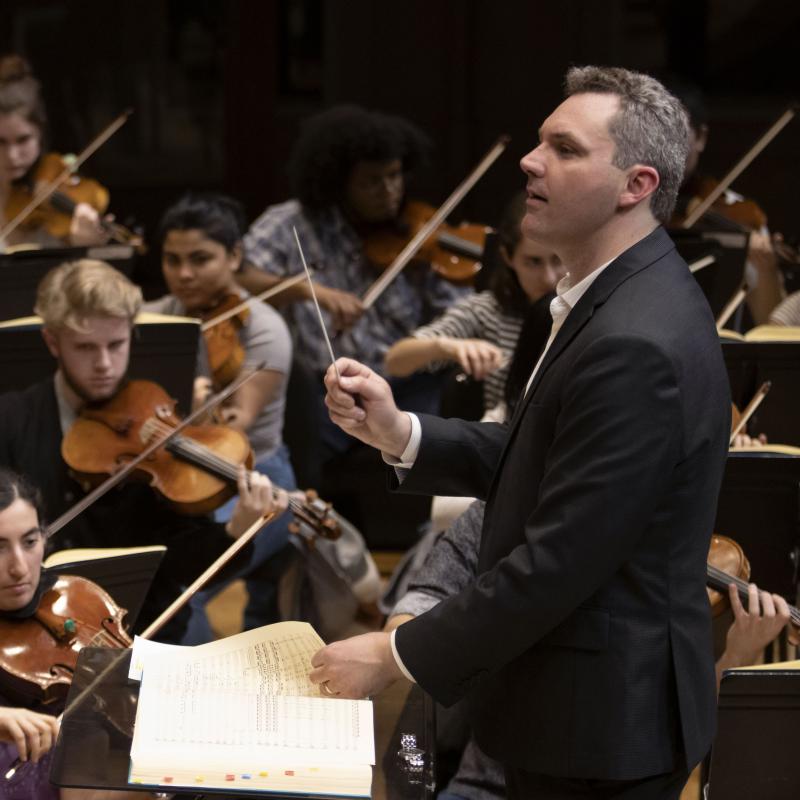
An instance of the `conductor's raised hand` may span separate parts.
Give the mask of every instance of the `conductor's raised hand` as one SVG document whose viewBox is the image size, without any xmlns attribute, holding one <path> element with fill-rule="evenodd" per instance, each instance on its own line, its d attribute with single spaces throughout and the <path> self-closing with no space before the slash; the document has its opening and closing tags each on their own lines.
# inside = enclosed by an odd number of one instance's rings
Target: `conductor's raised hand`
<svg viewBox="0 0 800 800">
<path fill-rule="evenodd" d="M 411 435 L 411 422 L 407 414 L 399 410 L 395 404 L 390 386 L 383 378 L 364 365 L 352 359 L 341 358 L 336 361 L 341 380 L 333 366 L 328 368 L 324 380 L 327 391 L 325 402 L 329 411 L 330 418 L 346 432 L 381 451 L 398 458 L 403 453 Z"/>
</svg>

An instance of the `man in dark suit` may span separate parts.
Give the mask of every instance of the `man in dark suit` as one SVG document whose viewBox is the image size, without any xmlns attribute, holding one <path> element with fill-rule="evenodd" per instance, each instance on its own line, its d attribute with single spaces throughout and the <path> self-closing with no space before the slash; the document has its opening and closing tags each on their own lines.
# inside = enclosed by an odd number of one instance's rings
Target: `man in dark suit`
<svg viewBox="0 0 800 800">
<path fill-rule="evenodd" d="M 472 697 L 476 737 L 483 750 L 504 763 L 511 797 L 676 798 L 689 770 L 708 751 L 713 733 L 715 696 L 705 565 L 730 430 L 727 380 L 711 313 L 697 285 L 660 224 L 669 219 L 687 154 L 687 120 L 681 105 L 653 78 L 619 69 L 586 67 L 567 73 L 567 98 L 542 125 L 539 145 L 521 161 L 527 177 L 528 208 L 522 231 L 555 250 L 569 269 L 552 307 L 553 334 L 508 427 L 399 413 L 385 384 L 365 367 L 340 359 L 341 382 L 331 369 L 326 377 L 330 415 L 346 430 L 379 448 L 396 467 L 404 491 L 474 495 L 487 499 L 477 581 L 469 589 L 388 634 L 370 634 L 332 645 L 315 654 L 313 678 L 324 692 L 352 696 L 376 692 L 404 673 L 446 705 L 467 694 Z"/>
</svg>

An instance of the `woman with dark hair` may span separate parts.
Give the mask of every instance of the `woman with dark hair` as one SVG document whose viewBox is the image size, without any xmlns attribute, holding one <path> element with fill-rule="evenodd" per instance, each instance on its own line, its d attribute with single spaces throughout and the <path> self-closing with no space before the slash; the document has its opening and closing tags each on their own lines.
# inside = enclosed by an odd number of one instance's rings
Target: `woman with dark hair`
<svg viewBox="0 0 800 800">
<path fill-rule="evenodd" d="M 185 195 L 165 212 L 160 223 L 163 274 L 171 294 L 145 305 L 145 310 L 174 315 L 213 318 L 218 306 L 231 296 L 244 300 L 250 296 L 234 280 L 242 259 L 243 212 L 238 202 L 227 196 L 206 193 Z M 265 474 L 281 488 L 294 489 L 296 485 L 288 451 L 282 439 L 286 389 L 291 363 L 292 345 L 286 324 L 277 311 L 261 302 L 249 300 L 236 335 L 244 353 L 243 369 L 258 369 L 258 373 L 236 392 L 221 410 L 226 424 L 239 430 L 248 437 L 255 456 L 255 470 Z M 252 572 L 246 586 L 251 597 L 244 615 L 246 629 L 273 622 L 271 607 L 273 593 L 272 586 Z M 261 565 L 284 546 L 288 538 L 288 519 L 275 521 L 267 534 L 256 541 L 251 567 Z M 194 613 L 185 642 L 192 643 L 207 640 L 210 635 L 202 608 L 209 596 L 202 592 L 192 603 Z M 224 523 L 230 516 L 235 498 L 216 512 L 216 519 Z"/>
<path fill-rule="evenodd" d="M 529 355 L 528 376 L 547 338 L 550 325 L 549 302 L 556 284 L 565 272 L 556 253 L 521 235 L 520 224 L 525 211 L 525 194 L 520 192 L 509 204 L 498 228 L 502 264 L 492 273 L 488 290 L 464 298 L 431 323 L 416 330 L 410 336 L 395 343 L 386 354 L 385 369 L 390 376 L 406 376 L 420 369 L 436 369 L 449 362 L 455 362 L 469 375 L 484 382 L 484 411 L 489 411 L 506 399 L 505 387 L 511 361 L 525 320 L 530 317 L 529 332 L 519 360 Z"/>
<path fill-rule="evenodd" d="M 11 620 L 22 620 L 34 614 L 44 593 L 53 586 L 58 576 L 42 568 L 45 540 L 39 493 L 23 477 L 0 467 L 0 616 Z M 49 783 L 50 755 L 58 730 L 57 715 L 63 710 L 60 705 L 18 707 L 0 696 L 0 796 L 9 800 L 130 800 L 141 796 L 132 792 L 99 792 L 75 789 L 59 789 Z M 9 779 L 4 777 L 11 766 L 18 759 L 27 763 Z"/>
<path fill-rule="evenodd" d="M 26 184 L 32 187 L 36 168 L 44 152 L 47 119 L 39 82 L 34 76 L 28 63 L 18 55 L 8 55 L 0 58 L 0 228 L 8 222 L 7 202 L 15 185 Z M 98 244 L 108 238 L 100 226 L 99 216 L 95 209 L 84 203 L 78 203 L 72 215 L 69 235 L 66 240 L 59 240 L 44 229 L 19 228 L 10 235 L 6 245 L 29 243 L 45 246 L 82 245 Z"/>
<path fill-rule="evenodd" d="M 289 169 L 295 199 L 270 207 L 253 223 L 244 239 L 245 266 L 237 280 L 251 292 L 260 292 L 287 277 L 304 271 L 294 236 L 296 230 L 309 266 L 314 270 L 315 290 L 330 332 L 339 334 L 334 343 L 337 355 L 354 357 L 382 373 L 384 353 L 392 344 L 449 307 L 464 292 L 429 270 L 408 269 L 399 275 L 368 310 L 359 299 L 380 275 L 364 256 L 364 241 L 372 232 L 396 225 L 404 203 L 407 174 L 423 160 L 429 148 L 428 139 L 413 125 L 404 119 L 351 106 L 336 106 L 308 120 L 292 152 Z M 318 429 L 322 442 L 319 463 L 352 446 L 352 440 L 331 424 L 322 402 L 322 376 L 330 361 L 313 304 L 305 281 L 275 297 L 273 302 L 283 308 L 293 336 L 297 359 L 319 387 Z M 421 411 L 434 410 L 439 401 L 431 376 L 415 376 L 394 386 L 407 407 Z"/>
</svg>

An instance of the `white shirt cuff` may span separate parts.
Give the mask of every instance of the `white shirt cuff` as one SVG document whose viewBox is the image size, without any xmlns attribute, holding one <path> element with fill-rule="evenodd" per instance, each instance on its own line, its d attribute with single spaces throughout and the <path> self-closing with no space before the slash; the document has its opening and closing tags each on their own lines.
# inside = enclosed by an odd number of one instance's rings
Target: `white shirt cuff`
<svg viewBox="0 0 800 800">
<path fill-rule="evenodd" d="M 411 433 L 407 444 L 399 459 L 387 453 L 382 452 L 382 457 L 385 463 L 396 468 L 407 470 L 412 468 L 417 457 L 421 440 L 421 425 L 417 415 L 409 412 L 405 412 L 409 418 L 411 423 Z"/>
<path fill-rule="evenodd" d="M 405 666 L 396 648 L 395 637 L 397 630 L 397 628 L 390 633 L 390 643 L 393 656 L 398 667 L 406 678 L 413 683 L 417 683 Z"/>
</svg>

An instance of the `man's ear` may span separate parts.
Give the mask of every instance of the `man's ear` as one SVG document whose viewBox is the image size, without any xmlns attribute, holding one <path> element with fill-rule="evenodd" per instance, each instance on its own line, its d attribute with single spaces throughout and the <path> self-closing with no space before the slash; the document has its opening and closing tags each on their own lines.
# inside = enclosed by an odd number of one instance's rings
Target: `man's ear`
<svg viewBox="0 0 800 800">
<path fill-rule="evenodd" d="M 44 341 L 50 353 L 54 358 L 58 359 L 60 356 L 57 336 L 50 330 L 46 328 L 42 328 L 41 333 Z"/>
<path fill-rule="evenodd" d="M 660 178 L 656 169 L 647 165 L 636 164 L 628 170 L 627 179 L 619 198 L 619 207 L 625 209 L 635 206 L 650 197 L 660 184 Z"/>
</svg>

